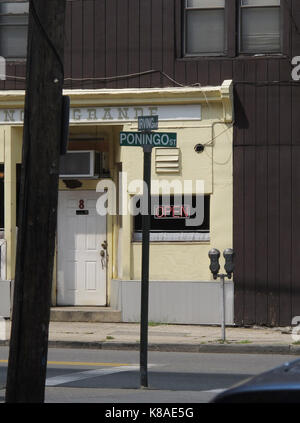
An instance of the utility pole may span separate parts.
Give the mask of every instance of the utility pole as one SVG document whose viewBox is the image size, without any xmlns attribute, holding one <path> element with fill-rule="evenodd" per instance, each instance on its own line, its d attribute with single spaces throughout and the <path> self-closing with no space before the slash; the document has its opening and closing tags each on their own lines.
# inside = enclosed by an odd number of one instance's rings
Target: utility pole
<svg viewBox="0 0 300 423">
<path fill-rule="evenodd" d="M 60 146 L 62 126 L 62 91 L 64 78 L 63 65 L 64 27 L 66 0 L 30 0 L 27 58 L 26 88 L 21 185 L 16 267 L 13 310 L 6 394 L 6 402 L 41 403 L 44 399 L 48 343 L 48 330 L 50 315 L 51 291 L 56 228 Z"/>
</svg>

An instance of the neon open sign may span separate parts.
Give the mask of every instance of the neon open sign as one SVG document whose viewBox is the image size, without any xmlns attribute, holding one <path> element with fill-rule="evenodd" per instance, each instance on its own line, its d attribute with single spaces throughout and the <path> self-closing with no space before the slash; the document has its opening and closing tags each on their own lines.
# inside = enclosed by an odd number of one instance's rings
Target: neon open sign
<svg viewBox="0 0 300 423">
<path fill-rule="evenodd" d="M 190 218 L 190 206 L 188 205 L 159 205 L 161 206 L 156 206 L 154 212 L 154 218 L 157 219 L 185 219 Z"/>
</svg>

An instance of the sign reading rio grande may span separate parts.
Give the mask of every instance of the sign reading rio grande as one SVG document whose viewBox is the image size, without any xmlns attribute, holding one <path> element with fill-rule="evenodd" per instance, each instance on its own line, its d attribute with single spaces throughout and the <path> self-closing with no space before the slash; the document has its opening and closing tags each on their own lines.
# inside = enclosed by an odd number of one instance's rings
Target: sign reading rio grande
<svg viewBox="0 0 300 423">
<path fill-rule="evenodd" d="M 87 123 L 102 122 L 106 123 L 111 122 L 135 122 L 140 117 L 149 115 L 152 119 L 154 115 L 158 115 L 160 121 L 188 121 L 186 120 L 198 121 L 202 119 L 201 104 L 193 104 L 189 105 L 175 105 L 135 106 L 103 107 L 70 107 L 70 123 Z M 13 122 L 19 124 L 23 123 L 24 119 L 24 109 L 4 109 L 0 108 L 0 124 Z"/>
<path fill-rule="evenodd" d="M 120 146 L 142 146 L 149 145 L 155 147 L 176 147 L 177 143 L 177 133 L 166 133 L 154 132 L 150 133 L 134 132 L 120 132 Z"/>
</svg>

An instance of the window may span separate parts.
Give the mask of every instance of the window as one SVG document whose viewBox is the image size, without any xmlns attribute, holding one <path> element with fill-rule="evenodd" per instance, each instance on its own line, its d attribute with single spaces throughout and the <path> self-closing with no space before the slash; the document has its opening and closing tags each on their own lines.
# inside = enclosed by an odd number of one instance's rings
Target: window
<svg viewBox="0 0 300 423">
<path fill-rule="evenodd" d="M 205 55 L 224 54 L 226 49 L 225 22 L 225 0 L 185 0 L 185 26 L 186 30 L 185 35 L 185 55 Z"/>
<path fill-rule="evenodd" d="M 28 18 L 29 2 L 23 2 L 20 1 L 16 2 L 0 2 L 0 56 L 10 59 L 21 58 L 25 58 L 27 50 L 27 38 Z"/>
<path fill-rule="evenodd" d="M 210 213 L 210 196 L 204 196 L 204 203 L 203 197 L 197 199 L 195 195 L 186 197 L 170 195 L 170 198 L 165 200 L 162 196 L 151 196 L 151 212 L 150 241 L 209 241 Z M 134 228 L 133 241 L 142 241 L 142 216 L 139 212 L 134 218 Z M 136 202 L 137 209 L 140 209 L 140 200 Z M 196 219 L 196 213 L 200 214 L 199 223 Z M 186 224 L 187 218 L 191 224 Z"/>
<path fill-rule="evenodd" d="M 240 52 L 252 54 L 275 53 L 281 51 L 280 22 L 280 0 L 241 0 L 240 9 Z"/>
<path fill-rule="evenodd" d="M 238 54 L 247 54 L 251 55 L 262 54 L 276 54 L 281 53 L 288 54 L 287 47 L 290 43 L 288 31 L 281 31 L 290 24 L 287 17 L 289 14 L 283 10 L 288 7 L 284 1 L 274 0 L 184 0 L 182 4 L 184 5 L 184 56 L 188 57 L 195 56 L 225 56 L 234 57 Z"/>
</svg>

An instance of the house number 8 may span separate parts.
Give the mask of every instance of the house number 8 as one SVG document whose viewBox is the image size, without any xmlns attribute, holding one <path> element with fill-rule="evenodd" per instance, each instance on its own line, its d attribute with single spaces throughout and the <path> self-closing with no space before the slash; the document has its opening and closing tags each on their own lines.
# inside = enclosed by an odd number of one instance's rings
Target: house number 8
<svg viewBox="0 0 300 423">
<path fill-rule="evenodd" d="M 84 204 L 84 200 L 80 200 L 79 203 L 79 209 L 84 209 L 85 208 Z"/>
</svg>

